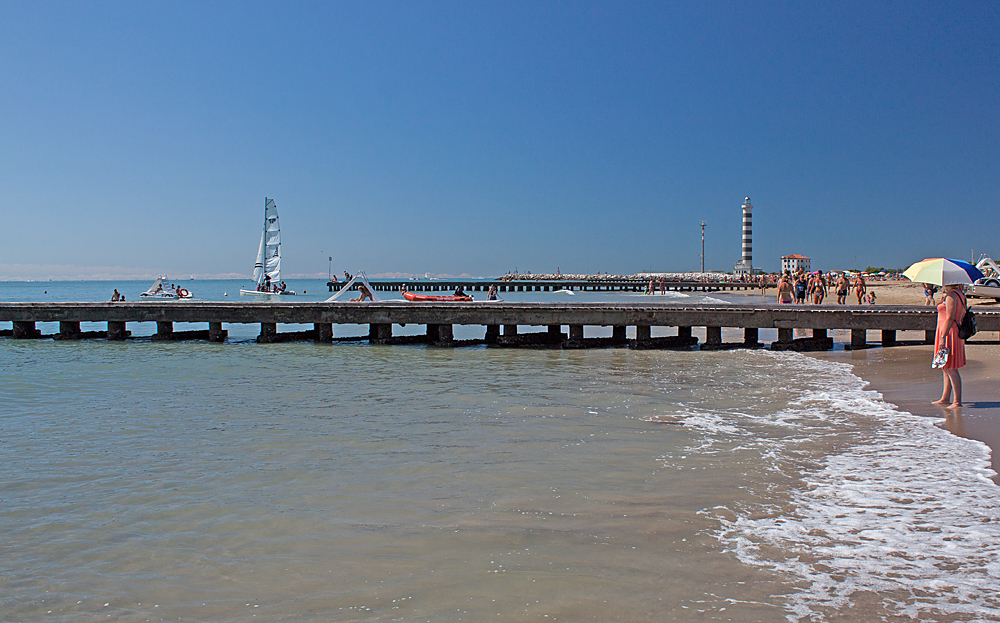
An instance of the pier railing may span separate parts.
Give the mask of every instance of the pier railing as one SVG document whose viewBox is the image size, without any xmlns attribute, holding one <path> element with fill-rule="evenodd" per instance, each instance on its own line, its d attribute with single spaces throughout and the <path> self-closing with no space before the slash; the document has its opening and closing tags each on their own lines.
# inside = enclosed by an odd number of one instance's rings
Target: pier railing
<svg viewBox="0 0 1000 623">
<path fill-rule="evenodd" d="M 929 306 L 686 305 L 658 303 L 523 303 L 501 302 L 443 303 L 374 302 L 348 303 L 156 301 L 117 303 L 0 303 L 0 322 L 12 322 L 12 328 L 0 332 L 15 338 L 52 337 L 58 339 L 104 338 L 117 341 L 128 338 L 127 323 L 157 322 L 157 330 L 152 339 L 205 339 L 222 342 L 227 336 L 222 324 L 260 324 L 259 342 L 269 342 L 296 339 L 335 340 L 333 325 L 369 325 L 367 339 L 378 344 L 428 342 L 443 345 L 483 343 L 505 346 L 544 345 L 571 347 L 629 345 L 638 348 L 689 348 L 700 343 L 691 333 L 693 326 L 706 328 L 702 348 L 759 347 L 759 329 L 777 329 L 777 339 L 770 347 L 810 350 L 832 347 L 828 329 L 851 330 L 851 348 L 865 348 L 869 330 L 880 331 L 882 345 L 896 344 L 896 331 L 924 331 L 924 340 L 932 340 L 938 312 Z M 975 308 L 980 332 L 1000 331 L 1000 310 Z M 486 328 L 483 340 L 457 341 L 453 339 L 453 325 L 477 325 Z M 424 335 L 393 336 L 393 325 L 425 325 L 428 329 Z M 585 327 L 613 327 L 612 338 L 586 338 Z M 743 342 L 722 342 L 722 328 L 736 328 L 744 330 Z M 175 322 L 209 324 L 206 331 L 173 332 Z M 281 334 L 277 326 L 283 324 L 313 324 L 313 330 Z M 59 332 L 44 337 L 35 325 L 40 322 L 59 322 Z M 107 331 L 81 332 L 80 322 L 107 322 Z M 651 337 L 652 327 L 677 327 L 676 336 Z M 518 327 L 545 327 L 542 332 L 518 333 Z M 810 337 L 794 339 L 795 329 L 812 330 Z M 626 339 L 626 327 L 634 327 L 634 338 Z"/>
</svg>

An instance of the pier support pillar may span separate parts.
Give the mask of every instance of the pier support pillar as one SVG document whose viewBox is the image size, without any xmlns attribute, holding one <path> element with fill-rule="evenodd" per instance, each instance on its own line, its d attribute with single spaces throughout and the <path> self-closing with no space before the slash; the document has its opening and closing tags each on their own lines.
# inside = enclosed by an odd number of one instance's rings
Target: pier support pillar
<svg viewBox="0 0 1000 623">
<path fill-rule="evenodd" d="M 925 330 L 924 343 L 927 344 L 932 344 L 935 342 L 936 332 L 935 330 Z"/>
<path fill-rule="evenodd" d="M 627 341 L 626 330 L 626 326 L 613 326 L 613 331 L 612 338 L 613 342 L 618 343 L 624 343 Z"/>
<path fill-rule="evenodd" d="M 825 339 L 828 337 L 826 329 L 812 329 L 812 337 L 815 339 Z"/>
<path fill-rule="evenodd" d="M 561 325 L 548 325 L 547 330 L 550 340 L 555 340 L 562 341 L 562 336 Z"/>
<path fill-rule="evenodd" d="M 518 334 L 518 329 L 517 325 L 503 325 L 503 334 L 505 337 L 514 336 Z"/>
<path fill-rule="evenodd" d="M 647 325 L 636 325 L 636 340 L 638 341 L 651 339 L 651 326 Z"/>
<path fill-rule="evenodd" d="M 453 330 L 453 325 L 449 324 L 427 324 L 427 333 L 429 340 L 432 344 L 445 345 L 452 343 L 454 341 Z"/>
<path fill-rule="evenodd" d="M 332 323 L 314 323 L 315 339 L 316 342 L 332 342 L 333 338 L 333 327 Z"/>
<path fill-rule="evenodd" d="M 209 322 L 209 341 L 219 343 L 223 342 L 227 336 L 227 332 L 222 329 L 222 322 Z"/>
<path fill-rule="evenodd" d="M 500 325 L 487 325 L 486 327 L 485 342 L 488 344 L 494 345 L 497 344 L 500 333 Z"/>
<path fill-rule="evenodd" d="M 431 326 L 436 327 L 437 337 L 431 339 L 432 342 L 436 344 L 450 344 L 455 341 L 455 326 L 448 324 L 440 324 L 436 325 L 427 325 L 427 329 L 429 334 Z"/>
<path fill-rule="evenodd" d="M 896 330 L 881 330 L 881 342 L 883 347 L 892 346 L 896 345 Z"/>
<path fill-rule="evenodd" d="M 173 322 L 167 321 L 157 321 L 157 331 L 153 338 L 153 339 L 164 340 L 169 340 L 173 332 Z"/>
<path fill-rule="evenodd" d="M 72 339 L 81 332 L 79 322 L 69 321 L 60 321 L 59 326 L 59 333 L 57 337 L 60 339 Z"/>
<path fill-rule="evenodd" d="M 571 341 L 584 340 L 584 329 L 583 325 L 569 325 L 569 338 Z"/>
<path fill-rule="evenodd" d="M 791 343 L 794 339 L 794 328 L 778 328 L 778 343 Z"/>
<path fill-rule="evenodd" d="M 755 327 L 748 327 L 744 329 L 744 345 L 750 347 L 759 345 L 759 329 Z"/>
<path fill-rule="evenodd" d="M 678 337 L 684 338 L 688 338 L 692 337 L 692 328 L 689 326 L 678 326 Z"/>
<path fill-rule="evenodd" d="M 722 328 L 714 326 L 706 326 L 706 344 L 711 345 L 718 345 L 722 343 Z"/>
<path fill-rule="evenodd" d="M 12 336 L 16 339 L 30 339 L 40 337 L 40 331 L 36 329 L 34 321 L 13 321 L 13 327 Z"/>
<path fill-rule="evenodd" d="M 867 329 L 851 329 L 851 349 L 862 349 L 867 347 Z"/>
<path fill-rule="evenodd" d="M 383 343 L 392 337 L 392 325 L 387 323 L 370 323 L 369 339 L 370 343 L 375 344 Z"/>
<path fill-rule="evenodd" d="M 110 341 L 121 341 L 125 340 L 128 334 L 126 327 L 126 322 L 112 321 L 108 321 L 107 326 L 107 339 Z"/>
<path fill-rule="evenodd" d="M 276 323 L 265 323 L 263 321 L 260 325 L 260 333 L 257 338 L 257 342 L 262 343 L 269 343 L 277 341 L 277 328 Z"/>
</svg>

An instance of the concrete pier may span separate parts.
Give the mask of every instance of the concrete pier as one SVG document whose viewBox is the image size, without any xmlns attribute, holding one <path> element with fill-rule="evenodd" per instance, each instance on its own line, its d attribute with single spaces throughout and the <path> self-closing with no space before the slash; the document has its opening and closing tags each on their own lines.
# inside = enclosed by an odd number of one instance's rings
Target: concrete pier
<svg viewBox="0 0 1000 623">
<path fill-rule="evenodd" d="M 107 323 L 107 339 L 110 341 L 123 341 L 128 337 L 128 333 L 125 321 L 113 321 L 109 320 Z"/>
<path fill-rule="evenodd" d="M 37 338 L 41 335 L 40 331 L 36 329 L 34 321 L 13 321 L 12 337 L 19 339 L 28 339 Z"/>
<path fill-rule="evenodd" d="M 770 347 L 776 349 L 814 350 L 832 347 L 829 329 L 851 330 L 850 348 L 867 348 L 869 330 L 880 331 L 882 347 L 897 344 L 897 331 L 923 331 L 924 341 L 933 340 L 937 311 L 923 306 L 682 305 L 663 303 L 574 303 L 443 302 L 412 304 L 403 301 L 350 303 L 141 301 L 124 303 L 0 303 L 0 322 L 10 322 L 11 330 L 0 328 L 0 333 L 19 339 L 55 338 L 60 339 L 103 338 L 112 341 L 128 339 L 127 322 L 156 323 L 155 340 L 201 339 L 219 342 L 227 339 L 223 323 L 260 324 L 259 343 L 299 340 L 330 342 L 353 338 L 333 338 L 333 324 L 369 325 L 368 340 L 380 344 L 429 343 L 448 345 L 487 344 L 501 346 L 536 346 L 577 348 L 631 345 L 638 348 L 691 348 L 700 342 L 692 334 L 692 327 L 705 327 L 704 348 L 758 347 L 761 329 L 777 329 L 777 339 Z M 1000 310 L 974 307 L 982 340 L 986 333 L 1000 330 Z M 484 328 L 484 339 L 454 340 L 454 325 L 477 325 Z M 421 324 L 427 327 L 426 335 L 393 337 L 393 325 Z M 586 326 L 611 328 L 611 338 L 586 338 Z M 724 343 L 724 327 L 744 330 L 743 342 Z M 107 322 L 107 331 L 80 332 L 81 322 Z M 43 336 L 36 323 L 59 323 L 59 332 Z M 208 330 L 175 331 L 175 323 L 199 323 Z M 311 330 L 292 332 L 280 331 L 283 324 L 312 324 Z M 653 337 L 655 328 L 676 327 L 676 336 Z M 811 330 L 811 337 L 795 338 L 795 329 Z M 635 338 L 627 339 L 627 327 L 634 327 Z"/>
<path fill-rule="evenodd" d="M 222 322 L 209 322 L 209 334 L 208 341 L 218 343 L 223 342 L 227 336 L 228 332 L 222 329 Z"/>
<path fill-rule="evenodd" d="M 491 286 L 495 286 L 498 292 L 553 292 L 558 290 L 602 292 L 644 292 L 649 285 L 649 277 L 630 279 L 607 279 L 599 278 L 580 280 L 559 279 L 555 280 L 517 278 L 510 280 L 462 280 L 458 279 L 438 280 L 381 280 L 369 281 L 375 291 L 399 292 L 405 289 L 411 292 L 432 292 L 445 293 L 452 292 L 460 287 L 467 292 L 488 292 Z M 666 280 L 663 285 L 664 290 L 688 292 L 710 292 L 755 290 L 757 285 L 745 282 L 707 282 Z M 337 291 L 343 287 L 344 282 L 327 282 L 328 292 Z M 350 290 L 357 291 L 360 286 L 354 283 Z M 659 292 L 659 280 L 654 284 Z"/>
<path fill-rule="evenodd" d="M 315 341 L 323 343 L 333 341 L 333 323 L 314 323 L 314 330 L 316 334 Z"/>
</svg>

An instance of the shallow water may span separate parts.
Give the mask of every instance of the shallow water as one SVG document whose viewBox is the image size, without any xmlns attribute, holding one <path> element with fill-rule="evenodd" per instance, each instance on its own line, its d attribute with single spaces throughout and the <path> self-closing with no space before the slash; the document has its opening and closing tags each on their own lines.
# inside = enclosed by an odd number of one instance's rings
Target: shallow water
<svg viewBox="0 0 1000 623">
<path fill-rule="evenodd" d="M 982 445 L 949 435 L 928 420 L 894 412 L 843 366 L 789 353 L 517 350 L 298 344 L 0 341 L 0 532 L 0 609 L 4 620 L 396 620 L 803 620 L 913 620 L 998 620 L 1000 500 Z"/>
</svg>

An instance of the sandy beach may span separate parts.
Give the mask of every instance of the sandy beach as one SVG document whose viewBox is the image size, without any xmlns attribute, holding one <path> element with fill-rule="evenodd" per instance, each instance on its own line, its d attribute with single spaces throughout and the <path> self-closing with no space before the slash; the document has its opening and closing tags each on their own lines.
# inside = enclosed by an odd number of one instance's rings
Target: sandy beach
<svg viewBox="0 0 1000 623">
<path fill-rule="evenodd" d="M 966 346 L 967 365 L 960 371 L 963 381 L 963 408 L 952 410 L 931 403 L 940 397 L 942 389 L 942 373 L 930 367 L 933 349 L 930 345 L 903 346 L 852 351 L 837 350 L 818 354 L 823 359 L 848 363 L 854 366 L 854 373 L 871 383 L 871 388 L 881 393 L 886 401 L 913 414 L 944 419 L 941 425 L 954 434 L 986 443 L 992 450 L 992 464 L 994 471 L 1000 472 L 1000 401 L 995 390 L 1000 376 L 1000 344 L 994 332 L 977 334 Z M 994 476 L 994 481 L 1000 484 L 1000 476 Z"/>
</svg>

